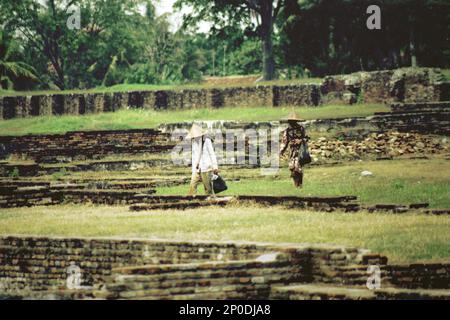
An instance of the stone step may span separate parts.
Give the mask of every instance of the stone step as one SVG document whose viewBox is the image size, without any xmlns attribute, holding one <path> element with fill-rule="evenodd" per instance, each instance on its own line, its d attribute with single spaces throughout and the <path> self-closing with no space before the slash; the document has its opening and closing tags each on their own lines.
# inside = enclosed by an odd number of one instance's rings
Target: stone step
<svg viewBox="0 0 450 320">
<path fill-rule="evenodd" d="M 366 288 L 356 287 L 348 287 L 318 284 L 299 284 L 284 286 L 274 286 L 271 290 L 271 299 L 296 300 L 383 300 L 412 300 L 427 300 L 431 299 L 436 300 L 450 300 L 450 290 L 407 289 L 389 288 L 383 288 L 375 290 L 370 290 Z"/>
<path fill-rule="evenodd" d="M 155 203 L 151 204 L 145 203 L 138 203 L 130 206 L 129 209 L 131 211 L 137 211 L 160 210 L 175 209 L 180 210 L 196 208 L 208 206 L 223 206 L 228 204 L 235 198 L 231 197 L 222 197 L 215 199 L 213 198 L 205 200 L 197 200 L 181 201 L 170 203 Z"/>
<path fill-rule="evenodd" d="M 373 300 L 376 296 L 373 292 L 363 288 L 356 288 L 326 285 L 322 284 L 294 284 L 296 285 L 280 286 L 272 286 L 270 299 L 291 300 Z"/>
<path fill-rule="evenodd" d="M 4 156 L 9 155 L 20 155 L 30 159 L 34 159 L 38 162 L 55 162 L 55 159 L 67 158 L 64 162 L 71 161 L 74 159 L 91 159 L 100 158 L 114 154 L 121 154 L 156 153 L 168 151 L 174 147 L 175 143 L 170 141 L 170 135 L 162 133 L 156 130 L 146 129 L 140 130 L 123 130 L 101 131 L 69 132 L 64 134 L 42 135 L 8 136 L 0 136 L 0 145 L 6 146 L 6 152 Z"/>
<path fill-rule="evenodd" d="M 145 266 L 113 268 L 113 274 L 106 283 L 107 299 L 130 299 L 141 298 L 154 299 L 159 297 L 170 296 L 174 299 L 181 298 L 180 295 L 192 294 L 199 295 L 206 294 L 209 299 L 231 298 L 230 294 L 241 293 L 248 297 L 267 297 L 271 283 L 288 283 L 292 281 L 302 281 L 302 268 L 294 266 L 281 254 L 272 254 L 270 259 L 276 259 L 269 261 L 248 260 L 230 261 L 223 261 L 165 265 L 149 265 Z M 259 295 L 263 290 L 266 295 Z"/>
<path fill-rule="evenodd" d="M 390 299 L 399 300 L 450 300 L 450 290 L 434 289 L 408 289 L 388 288 L 377 290 L 375 292 L 377 299 L 382 300 L 392 300 Z"/>
<path fill-rule="evenodd" d="M 442 101 L 438 102 L 433 102 L 411 103 L 396 103 L 391 105 L 391 110 L 394 112 L 404 112 L 422 110 L 449 110 L 450 108 L 450 101 Z"/>
<path fill-rule="evenodd" d="M 255 202 L 259 204 L 276 205 L 284 205 L 289 207 L 302 208 L 308 208 L 314 210 L 320 210 L 331 211 L 338 209 L 348 212 L 359 211 L 359 204 L 352 202 L 357 199 L 356 196 L 326 197 L 320 197 L 272 196 L 265 196 L 243 195 L 242 196 L 226 197 L 208 198 L 204 196 L 189 197 L 185 196 L 161 196 L 147 197 L 141 201 L 137 201 L 138 197 L 134 197 L 135 202 L 129 202 L 133 204 L 130 208 L 131 211 L 139 211 L 163 209 L 179 209 L 194 208 L 202 206 L 215 205 L 225 205 L 234 201 L 237 203 L 245 204 Z"/>
</svg>

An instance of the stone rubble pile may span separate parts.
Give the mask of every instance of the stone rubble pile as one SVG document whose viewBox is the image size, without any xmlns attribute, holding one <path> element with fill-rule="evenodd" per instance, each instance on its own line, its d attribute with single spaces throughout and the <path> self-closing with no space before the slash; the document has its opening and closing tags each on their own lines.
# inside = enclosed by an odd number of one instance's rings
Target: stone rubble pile
<svg viewBox="0 0 450 320">
<path fill-rule="evenodd" d="M 446 153 L 449 149 L 445 138 L 441 138 L 413 133 L 388 132 L 384 133 L 371 133 L 363 141 L 352 141 L 329 139 L 322 137 L 309 143 L 310 151 L 312 156 L 316 161 L 320 159 L 339 159 L 343 158 L 358 159 L 369 156 L 376 156 L 377 158 L 388 157 L 395 157 L 407 155 L 421 157 L 426 157 L 432 154 Z"/>
</svg>

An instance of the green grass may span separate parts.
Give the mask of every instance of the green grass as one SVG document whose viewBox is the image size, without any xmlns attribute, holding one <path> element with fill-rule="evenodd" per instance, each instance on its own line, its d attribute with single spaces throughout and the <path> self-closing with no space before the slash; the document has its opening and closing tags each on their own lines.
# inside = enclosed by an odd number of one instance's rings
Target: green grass
<svg viewBox="0 0 450 320">
<path fill-rule="evenodd" d="M 100 87 L 89 89 L 57 90 L 45 90 L 23 91 L 5 90 L 0 88 L 0 96 L 21 96 L 47 94 L 59 94 L 82 93 L 97 93 L 114 92 L 137 91 L 168 90 L 174 90 L 197 89 L 216 87 L 217 88 L 234 87 L 238 86 L 242 87 L 255 86 L 256 84 L 224 85 L 209 84 L 204 82 L 202 83 L 191 83 L 167 85 L 141 84 L 120 84 L 108 87 Z M 282 80 L 266 81 L 260 82 L 256 85 L 292 85 L 310 83 L 319 84 L 324 80 L 321 78 L 302 78 L 300 79 Z M 441 69 L 447 81 L 450 81 L 450 69 Z"/>
<path fill-rule="evenodd" d="M 231 205 L 225 208 L 204 208 L 182 211 L 176 210 L 141 212 L 130 212 L 127 206 L 64 205 L 60 206 L 5 209 L 0 210 L 0 235 L 16 234 L 101 237 L 108 236 L 197 240 L 220 240 L 309 243 L 330 243 L 367 248 L 386 255 L 392 260 L 398 262 L 408 262 L 426 260 L 450 259 L 450 216 L 434 216 L 414 213 L 402 214 L 360 212 L 356 213 L 325 213 L 276 207 L 243 206 Z M 363 204 L 384 203 L 408 203 L 429 202 L 434 208 L 450 208 L 450 163 L 442 159 L 404 160 L 355 162 L 334 166 L 306 167 L 304 189 L 298 190 L 293 188 L 285 166 L 278 177 L 259 177 L 259 169 L 222 169 L 222 174 L 228 181 L 230 190 L 223 194 L 296 195 L 358 195 Z M 170 169 L 160 169 L 114 172 L 73 173 L 72 177 L 83 175 L 87 177 L 109 178 L 130 177 L 151 178 L 158 174 L 173 174 L 177 177 L 188 175 L 189 167 L 177 167 Z M 158 194 L 187 194 L 188 185 L 168 188 L 158 188 Z M 375 173 L 373 177 L 360 178 L 361 170 L 369 170 Z M 231 182 L 231 178 L 241 178 L 241 182 Z"/>
<path fill-rule="evenodd" d="M 281 80 L 263 81 L 256 84 L 252 83 L 248 83 L 235 85 L 221 85 L 205 83 L 191 83 L 167 85 L 141 84 L 120 84 L 108 87 L 100 87 L 89 89 L 55 90 L 44 90 L 24 91 L 4 90 L 0 89 L 0 96 L 20 96 L 35 95 L 58 94 L 87 93 L 125 92 L 128 91 L 142 91 L 165 90 L 175 90 L 198 89 L 210 88 L 245 87 L 260 85 L 291 85 L 311 83 L 316 84 L 321 83 L 323 79 L 319 78 L 305 78 L 303 79 Z"/>
<path fill-rule="evenodd" d="M 0 135 L 19 135 L 28 134 L 61 133 L 80 130 L 105 130 L 153 128 L 162 123 L 170 123 L 197 120 L 229 120 L 252 121 L 268 121 L 279 120 L 287 115 L 293 109 L 289 107 L 281 107 L 277 108 L 267 107 L 229 107 L 216 109 L 200 109 L 165 111 L 159 111 L 140 109 L 121 110 L 116 112 L 79 116 L 59 116 L 37 117 L 0 121 Z M 387 106 L 379 104 L 363 104 L 351 106 L 332 105 L 317 107 L 296 107 L 295 109 L 303 119 L 333 118 L 371 115 L 375 112 L 381 112 L 390 110 Z"/>
<path fill-rule="evenodd" d="M 445 208 L 450 209 L 450 164 L 448 160 L 441 159 L 419 160 L 405 160 L 350 162 L 333 166 L 309 166 L 305 168 L 304 186 L 301 190 L 293 187 L 288 170 L 284 163 L 278 176 L 262 176 L 260 169 L 235 169 L 231 167 L 221 167 L 221 174 L 227 182 L 229 189 L 222 195 L 263 195 L 286 196 L 331 196 L 356 195 L 363 205 L 384 204 L 408 204 L 425 202 L 429 203 L 431 208 Z M 190 176 L 190 167 L 165 167 L 130 171 L 112 171 L 72 172 L 68 175 L 61 178 L 65 180 L 92 180 L 115 179 L 130 180 L 134 178 L 155 179 L 179 179 Z M 158 195 L 186 195 L 189 188 L 188 184 L 172 187 L 160 187 L 156 189 Z M 373 177 L 361 177 L 360 173 L 366 169 L 374 173 Z M 52 176 L 41 176 L 32 179 L 40 181 L 52 180 Z M 199 186 L 199 194 L 203 194 L 203 187 Z M 232 181 L 239 177 L 240 181 Z"/>
<path fill-rule="evenodd" d="M 443 73 L 447 81 L 450 81 L 450 69 L 442 69 L 442 73 Z"/>
<path fill-rule="evenodd" d="M 303 189 L 295 189 L 288 175 L 288 168 L 282 167 L 280 176 L 258 179 L 244 178 L 237 182 L 228 181 L 229 189 L 222 195 L 269 195 L 278 196 L 287 195 L 310 196 L 328 196 L 357 195 L 362 204 L 406 204 L 428 202 L 432 208 L 450 208 L 450 163 L 446 160 L 403 160 L 381 161 L 355 162 L 337 166 L 306 167 L 305 172 Z M 186 194 L 188 189 L 187 184 L 182 186 L 157 188 L 158 194 L 170 195 L 175 194 Z M 225 180 L 239 175 L 238 171 L 234 173 L 221 172 Z M 373 171 L 373 177 L 361 177 L 360 173 L 365 170 Z M 253 170 L 254 175 L 260 174 L 259 170 Z M 203 192 L 203 188 L 199 186 L 199 192 Z"/>
<path fill-rule="evenodd" d="M 135 84 L 122 84 L 109 87 L 101 87 L 89 89 L 85 89 L 59 90 L 42 90 L 24 91 L 4 90 L 0 90 L 0 96 L 22 96 L 37 95 L 60 94 L 69 94 L 78 93 L 82 94 L 91 93 L 122 92 L 127 91 L 140 91 L 163 90 L 174 90 L 178 88 L 181 89 L 190 87 L 193 88 L 202 87 L 199 85 L 193 84 L 189 86 L 177 85 L 157 85 Z"/>
<path fill-rule="evenodd" d="M 13 234 L 73 236 L 87 236 L 91 237 L 110 236 L 196 240 L 222 240 L 309 243 L 330 243 L 367 248 L 386 255 L 393 261 L 399 262 L 425 260 L 448 259 L 450 255 L 450 216 L 432 216 L 413 214 L 395 215 L 391 214 L 369 213 L 348 214 L 342 213 L 325 213 L 296 210 L 288 210 L 276 207 L 267 208 L 249 207 L 203 208 L 193 210 L 175 211 L 129 212 L 127 207 L 67 205 L 63 206 L 6 209 L 0 212 L 0 234 L 5 235 Z"/>
</svg>

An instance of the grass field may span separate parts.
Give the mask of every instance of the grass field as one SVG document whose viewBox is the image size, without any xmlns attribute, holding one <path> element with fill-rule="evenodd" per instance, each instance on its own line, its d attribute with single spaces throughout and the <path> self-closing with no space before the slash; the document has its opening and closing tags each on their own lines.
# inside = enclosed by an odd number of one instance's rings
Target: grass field
<svg viewBox="0 0 450 320">
<path fill-rule="evenodd" d="M 58 90 L 46 90 L 24 91 L 17 91 L 0 89 L 0 96 L 20 96 L 46 94 L 60 94 L 83 93 L 99 93 L 114 92 L 137 91 L 168 90 L 174 90 L 197 89 L 208 88 L 212 87 L 217 88 L 230 87 L 230 85 L 223 85 L 212 82 L 204 81 L 206 82 L 168 85 L 136 84 L 121 84 L 108 87 L 99 87 L 90 89 L 76 90 L 66 90 L 62 91 Z M 299 78 L 301 79 L 279 80 L 259 82 L 258 85 L 285 85 L 294 84 L 313 83 L 318 84 L 322 82 L 323 78 Z M 450 69 L 441 69 L 443 74 L 447 81 L 450 81 Z M 237 85 L 231 85 L 231 87 L 236 86 L 244 87 L 249 86 L 254 86 L 254 83 L 241 83 Z M 229 78 L 234 78 L 232 77 L 224 77 L 224 79 Z"/>
<path fill-rule="evenodd" d="M 342 213 L 325 213 L 283 209 L 276 207 L 267 208 L 255 207 L 204 208 L 184 211 L 175 211 L 129 212 L 127 207 L 119 206 L 96 206 L 68 205 L 63 206 L 8 209 L 0 211 L 0 234 L 4 235 L 13 234 L 75 236 L 111 236 L 153 238 L 195 240 L 224 240 L 311 243 L 331 243 L 366 248 L 387 255 L 391 261 L 401 262 L 408 261 L 446 259 L 450 258 L 450 216 L 432 216 L 412 214 L 394 215 L 395 214 L 365 213 L 350 214 Z"/>
<path fill-rule="evenodd" d="M 293 108 L 289 107 L 272 108 L 268 107 L 233 107 L 216 109 L 202 109 L 167 111 L 159 111 L 140 109 L 123 110 L 112 113 L 103 113 L 94 115 L 74 116 L 58 116 L 38 117 L 0 121 L 0 135 L 13 135 L 55 133 L 63 133 L 68 131 L 87 130 L 105 130 L 153 128 L 163 123 L 169 123 L 198 120 L 229 120 L 252 121 L 274 121 L 286 117 Z M 295 109 L 302 118 L 307 119 L 334 118 L 372 115 L 376 112 L 384 112 L 389 111 L 389 107 L 379 104 L 363 104 L 350 106 L 334 105 L 315 107 L 296 107 Z"/>
<path fill-rule="evenodd" d="M 380 204 L 406 204 L 428 202 L 431 208 L 445 208 L 450 209 L 450 161 L 443 159 L 415 160 L 398 159 L 400 160 L 348 162 L 338 165 L 307 166 L 305 170 L 304 185 L 302 189 L 294 188 L 285 163 L 282 163 L 282 167 L 277 176 L 263 176 L 260 169 L 233 169 L 233 167 L 221 167 L 221 174 L 227 182 L 229 189 L 222 195 L 262 195 L 285 196 L 331 196 L 356 195 L 363 205 Z M 134 171 L 115 171 L 73 172 L 64 175 L 44 176 L 33 178 L 39 181 L 54 181 L 55 176 L 63 181 L 82 180 L 87 180 L 119 179 L 125 181 L 131 181 L 135 178 L 161 179 L 190 178 L 190 167 L 182 167 L 145 169 Z M 156 189 L 158 195 L 186 195 L 189 188 L 188 184 L 171 187 L 160 187 Z M 374 176 L 366 177 L 361 177 L 361 171 L 368 170 L 372 172 Z M 198 190 L 200 195 L 204 192 L 201 185 Z"/>
<path fill-rule="evenodd" d="M 0 235 L 15 234 L 73 236 L 108 236 L 200 240 L 222 240 L 249 241 L 331 243 L 361 247 L 387 255 L 394 262 L 408 262 L 426 260 L 450 259 L 450 217 L 418 214 L 348 213 L 325 213 L 276 207 L 261 207 L 257 205 L 247 207 L 205 208 L 184 211 L 174 210 L 131 213 L 126 206 L 61 205 L 49 207 L 6 209 L 0 210 Z M 262 177 L 259 169 L 222 169 L 221 173 L 228 182 L 229 190 L 222 195 L 270 195 L 329 196 L 356 195 L 363 205 L 382 203 L 406 204 L 428 202 L 432 208 L 450 208 L 450 161 L 436 158 L 428 160 L 406 160 L 350 162 L 334 166 L 308 166 L 305 170 L 304 188 L 299 190 L 293 187 L 285 164 L 277 176 Z M 153 128 L 162 123 L 203 120 L 273 121 L 286 116 L 293 108 L 261 108 L 233 108 L 161 111 L 134 109 L 102 114 L 81 116 L 41 117 L 0 121 L 0 135 L 13 135 L 49 133 L 60 133 L 79 130 L 100 130 Z M 374 104 L 368 105 L 305 107 L 295 109 L 303 119 L 311 119 L 366 116 L 389 110 L 387 106 Z M 79 172 L 67 174 L 63 179 L 80 178 L 141 178 L 181 176 L 189 175 L 189 167 L 177 167 L 121 172 Z M 157 188 L 157 194 L 187 194 L 188 184 L 174 187 Z M 374 172 L 372 177 L 360 177 L 363 170 Z M 54 179 L 50 176 L 35 179 Z"/>
<path fill-rule="evenodd" d="M 286 195 L 313 196 L 328 196 L 357 195 L 362 204 L 406 204 L 428 202 L 432 208 L 450 208 L 450 163 L 446 160 L 435 159 L 433 160 L 402 160 L 351 162 L 342 165 L 332 166 L 306 167 L 305 172 L 303 189 L 294 188 L 288 174 L 288 169 L 285 167 L 281 169 L 280 176 L 262 178 L 255 180 L 250 179 L 252 173 L 255 177 L 260 174 L 259 169 L 245 173 L 221 171 L 225 180 L 245 175 L 241 181 L 228 181 L 229 190 L 222 194 L 227 195 L 240 195 L 244 194 L 281 196 Z M 183 195 L 187 193 L 188 185 L 158 188 L 158 194 L 172 195 L 176 194 Z M 361 177 L 361 171 L 368 170 L 372 172 L 374 176 L 366 177 Z M 203 193 L 203 187 L 199 187 L 199 192 Z"/>
<path fill-rule="evenodd" d="M 442 72 L 444 75 L 447 81 L 450 81 L 450 69 L 443 69 Z"/>
<path fill-rule="evenodd" d="M 242 87 L 255 86 L 255 83 L 241 83 L 237 85 L 218 84 L 205 82 L 198 83 L 192 83 L 168 85 L 137 84 L 121 84 L 108 87 L 99 87 L 90 89 L 76 90 L 66 90 L 62 91 L 58 90 L 46 90 L 24 91 L 4 90 L 0 89 L 0 96 L 16 96 L 56 94 L 87 93 L 125 92 L 128 91 L 142 91 L 165 90 L 201 89 L 214 87 L 215 88 L 235 87 L 237 86 Z M 282 80 L 266 81 L 260 82 L 256 85 L 285 85 L 294 84 L 313 83 L 317 84 L 322 82 L 322 78 L 301 78 L 303 79 Z"/>
</svg>

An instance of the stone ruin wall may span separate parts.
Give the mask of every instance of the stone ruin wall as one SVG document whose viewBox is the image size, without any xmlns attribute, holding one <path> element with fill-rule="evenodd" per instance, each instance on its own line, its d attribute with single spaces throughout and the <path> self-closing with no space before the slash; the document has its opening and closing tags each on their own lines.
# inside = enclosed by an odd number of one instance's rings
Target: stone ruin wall
<svg viewBox="0 0 450 320">
<path fill-rule="evenodd" d="M 33 290 L 43 290 L 55 286 L 65 286 L 65 281 L 67 277 L 66 270 L 72 262 L 82 269 L 84 276 L 84 285 L 90 285 L 101 280 L 102 277 L 110 275 L 112 268 L 135 265 L 154 264 L 171 264 L 206 261 L 241 260 L 250 259 L 267 252 L 267 248 L 250 245 L 242 245 L 238 246 L 231 243 L 187 242 L 148 240 L 65 238 L 28 237 L 5 236 L 0 238 L 0 282 L 6 282 L 15 283 L 16 288 L 27 288 Z"/>
<path fill-rule="evenodd" d="M 254 86 L 204 89 L 141 91 L 106 93 L 64 94 L 26 96 L 10 96 L 0 97 L 0 119 L 6 119 L 21 118 L 33 116 L 94 114 L 104 112 L 110 112 L 127 108 L 139 108 L 159 110 L 193 109 L 210 107 L 217 108 L 221 107 L 252 106 L 270 107 L 287 106 L 316 106 L 324 104 L 353 104 L 359 102 L 374 103 L 439 101 L 450 100 L 450 83 L 446 82 L 439 69 L 407 69 L 367 72 L 361 72 L 348 75 L 326 77 L 321 84 L 259 85 Z"/>
<path fill-rule="evenodd" d="M 0 295 L 23 291 L 32 297 L 34 292 L 66 289 L 67 270 L 72 264 L 80 267 L 84 286 L 94 286 L 98 289 L 100 284 L 106 284 L 106 290 L 97 293 L 97 298 L 137 298 L 142 294 L 160 298 L 176 296 L 197 299 L 268 299 L 273 285 L 286 285 L 294 283 L 329 283 L 365 286 L 368 265 L 380 265 L 383 285 L 404 288 L 448 288 L 450 284 L 450 262 L 428 264 L 388 265 L 386 257 L 360 249 L 330 245 L 276 244 L 264 243 L 148 240 L 142 239 L 34 237 L 30 236 L 1 236 L 0 241 Z M 149 293 L 142 289 L 143 281 L 148 281 Z"/>
<path fill-rule="evenodd" d="M 62 134 L 32 135 L 16 136 L 0 136 L 0 159 L 10 156 L 22 159 L 33 159 L 39 162 L 52 162 L 56 157 L 60 157 L 63 162 L 78 160 L 101 158 L 109 155 L 120 154 L 155 153 L 159 153 L 168 151 L 172 149 L 174 145 L 170 140 L 170 134 L 151 129 L 136 129 L 132 130 L 81 131 L 70 132 Z"/>
<path fill-rule="evenodd" d="M 358 102 L 371 103 L 392 103 L 396 102 L 409 103 L 414 103 L 438 101 L 445 101 L 449 100 L 450 83 L 446 82 L 445 78 L 439 69 L 423 68 L 401 68 L 401 69 L 370 72 L 360 72 L 347 75 L 331 76 L 325 77 L 321 89 L 322 103 L 354 103 Z"/>
<path fill-rule="evenodd" d="M 199 268 L 206 271 L 215 269 L 215 265 L 207 265 L 216 262 L 223 262 L 222 268 L 231 276 L 236 270 L 232 263 L 227 266 L 227 262 L 240 261 L 254 269 L 265 269 L 264 273 L 272 275 L 281 282 L 290 282 L 295 280 L 310 281 L 316 273 L 323 274 L 320 265 L 339 266 L 366 261 L 386 263 L 386 258 L 376 255 L 367 255 L 367 251 L 354 248 L 346 248 L 335 246 L 318 245 L 313 249 L 308 246 L 281 244 L 267 244 L 234 242 L 178 241 L 99 238 L 95 239 L 85 238 L 37 237 L 29 236 L 1 236 L 0 241 L 0 284 L 5 292 L 8 283 L 11 290 L 25 289 L 32 290 L 47 290 L 51 288 L 64 287 L 67 276 L 67 269 L 72 263 L 80 267 L 83 273 L 84 285 L 101 284 L 111 273 L 112 269 L 130 266 L 163 265 L 174 265 L 165 267 L 174 270 L 182 268 L 179 264 L 196 264 L 207 263 Z M 283 256 L 268 264 L 254 264 L 260 255 L 278 253 Z M 239 274 L 234 274 L 238 279 L 244 277 L 246 268 Z M 314 264 L 309 263 L 314 259 Z"/>
</svg>

